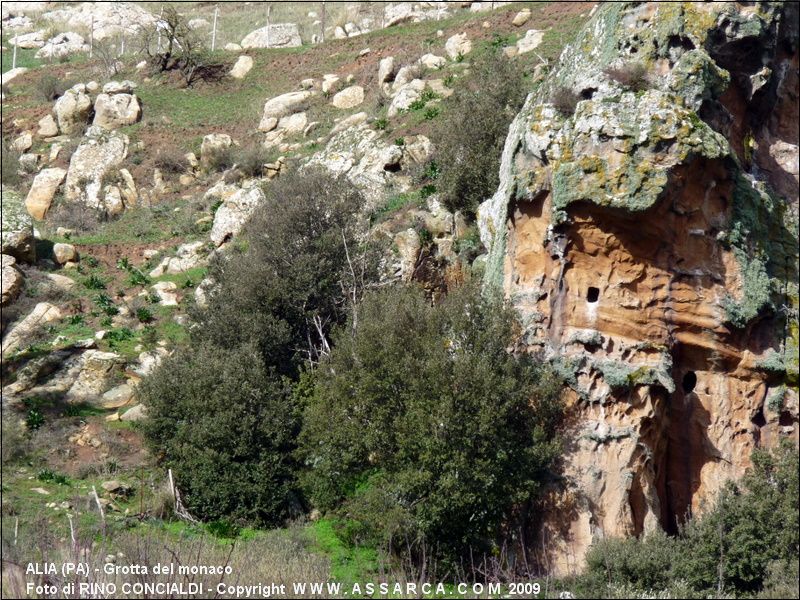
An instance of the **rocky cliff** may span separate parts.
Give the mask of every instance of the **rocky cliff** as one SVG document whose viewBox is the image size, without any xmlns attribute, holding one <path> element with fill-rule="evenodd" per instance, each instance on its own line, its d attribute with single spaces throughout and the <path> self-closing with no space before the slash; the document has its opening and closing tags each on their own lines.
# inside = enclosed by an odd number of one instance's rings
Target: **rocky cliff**
<svg viewBox="0 0 800 600">
<path fill-rule="evenodd" d="M 580 569 L 587 546 L 598 537 L 640 535 L 659 528 L 674 532 L 682 521 L 701 512 L 726 482 L 743 474 L 753 448 L 774 445 L 783 436 L 797 437 L 798 405 L 797 395 L 798 5 L 773 2 L 676 3 L 631 2 L 602 4 L 544 82 L 533 92 L 511 127 L 504 151 L 499 190 L 480 209 L 481 236 L 488 249 L 486 286 L 500 288 L 524 316 L 524 344 L 554 361 L 569 380 L 570 427 L 562 486 L 554 489 L 542 532 L 543 561 L 558 574 Z"/>
</svg>

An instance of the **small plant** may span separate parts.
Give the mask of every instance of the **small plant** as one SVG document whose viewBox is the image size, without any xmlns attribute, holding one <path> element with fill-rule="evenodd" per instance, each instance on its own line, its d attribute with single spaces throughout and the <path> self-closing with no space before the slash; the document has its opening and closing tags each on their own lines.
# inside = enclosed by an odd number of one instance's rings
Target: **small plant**
<svg viewBox="0 0 800 600">
<path fill-rule="evenodd" d="M 83 260 L 86 264 L 88 266 L 92 268 L 96 268 L 99 264 L 99 261 L 95 258 L 91 256 L 86 256 L 88 257 L 83 258 Z"/>
<path fill-rule="evenodd" d="M 430 107 L 426 109 L 423 115 L 424 120 L 432 120 L 436 118 L 440 113 L 440 107 Z"/>
<path fill-rule="evenodd" d="M 641 63 L 628 63 L 618 67 L 608 67 L 603 71 L 607 76 L 629 90 L 636 92 L 644 91 L 650 87 L 650 83 L 647 76 L 647 67 Z"/>
<path fill-rule="evenodd" d="M 156 292 L 154 291 L 150 291 L 147 296 L 147 301 L 152 304 L 157 304 L 160 302 L 160 298 Z"/>
<path fill-rule="evenodd" d="M 435 194 L 437 189 L 435 185 L 431 184 L 425 184 L 420 190 L 420 196 L 422 199 L 426 199 L 432 195 Z"/>
<path fill-rule="evenodd" d="M 109 316 L 113 316 L 119 313 L 119 310 L 109 295 L 105 293 L 100 293 L 95 298 L 95 302 L 105 315 Z"/>
<path fill-rule="evenodd" d="M 405 146 L 405 140 L 403 137 L 399 137 L 394 140 L 394 144 L 399 147 L 401 147 Z"/>
<path fill-rule="evenodd" d="M 32 431 L 38 430 L 45 422 L 44 415 L 38 409 L 32 408 L 27 411 L 25 422 L 28 429 Z"/>
<path fill-rule="evenodd" d="M 83 325 L 85 320 L 83 315 L 79 314 L 74 315 L 67 316 L 67 323 L 70 325 Z"/>
<path fill-rule="evenodd" d="M 154 318 L 153 313 L 149 309 L 145 307 L 141 307 L 136 310 L 136 316 L 138 320 L 142 323 L 148 323 L 152 322 Z"/>
<path fill-rule="evenodd" d="M 574 114 L 577 104 L 581 97 L 571 89 L 565 86 L 556 87 L 551 94 L 550 101 L 554 106 L 558 112 L 565 116 L 570 116 Z"/>
<path fill-rule="evenodd" d="M 84 285 L 87 289 L 96 290 L 102 290 L 106 289 L 106 283 L 97 274 L 92 274 L 84 280 Z"/>
<path fill-rule="evenodd" d="M 375 129 L 379 131 L 383 131 L 387 129 L 388 125 L 388 120 L 385 118 L 378 118 L 374 123 Z"/>
<path fill-rule="evenodd" d="M 52 102 L 65 93 L 73 84 L 53 75 L 46 75 L 41 78 L 37 84 L 37 93 L 41 99 L 47 102 Z"/>
<path fill-rule="evenodd" d="M 122 327 L 123 328 L 113 329 L 108 332 L 105 339 L 108 340 L 109 344 L 112 349 L 117 350 L 122 342 L 124 342 L 133 339 L 135 336 L 134 332 L 128 328 Z"/>
<path fill-rule="evenodd" d="M 70 482 L 68 476 L 52 471 L 51 469 L 45 468 L 40 471 L 37 475 L 37 479 L 42 482 L 51 482 L 55 484 L 62 485 L 69 485 Z"/>
</svg>

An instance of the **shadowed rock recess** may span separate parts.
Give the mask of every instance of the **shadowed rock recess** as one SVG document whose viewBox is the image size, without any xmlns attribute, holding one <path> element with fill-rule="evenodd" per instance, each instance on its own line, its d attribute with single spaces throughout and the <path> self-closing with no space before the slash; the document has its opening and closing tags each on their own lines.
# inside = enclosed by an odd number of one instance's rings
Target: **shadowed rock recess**
<svg viewBox="0 0 800 600">
<path fill-rule="evenodd" d="M 743 475 L 755 447 L 774 447 L 783 436 L 797 439 L 798 283 L 797 263 L 798 145 L 798 5 L 791 3 L 603 3 L 564 54 L 546 84 L 531 95 L 510 128 L 503 155 L 499 190 L 479 208 L 481 238 L 489 250 L 485 286 L 501 289 L 522 313 L 526 346 L 550 358 L 568 378 L 571 430 L 563 463 L 565 485 L 553 486 L 542 530 L 543 561 L 558 574 L 579 570 L 591 541 L 608 536 L 633 536 L 660 528 L 672 533 L 691 515 L 700 515 L 727 481 Z M 619 74 L 637 68 L 647 73 L 644 83 L 635 87 Z M 555 99 L 560 95 L 578 99 L 572 115 Z"/>
</svg>

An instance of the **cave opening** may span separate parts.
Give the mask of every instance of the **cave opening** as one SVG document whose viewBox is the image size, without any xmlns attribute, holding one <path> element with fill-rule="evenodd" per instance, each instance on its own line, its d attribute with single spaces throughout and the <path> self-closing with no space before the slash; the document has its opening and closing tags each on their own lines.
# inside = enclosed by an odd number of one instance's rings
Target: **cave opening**
<svg viewBox="0 0 800 600">
<path fill-rule="evenodd" d="M 696 386 L 697 382 L 697 377 L 695 371 L 689 371 L 684 374 L 682 381 L 682 387 L 683 391 L 687 394 L 693 392 Z"/>
<path fill-rule="evenodd" d="M 600 292 L 598 287 L 590 286 L 587 291 L 586 299 L 590 303 L 594 303 L 598 302 L 599 298 L 599 294 Z"/>
</svg>

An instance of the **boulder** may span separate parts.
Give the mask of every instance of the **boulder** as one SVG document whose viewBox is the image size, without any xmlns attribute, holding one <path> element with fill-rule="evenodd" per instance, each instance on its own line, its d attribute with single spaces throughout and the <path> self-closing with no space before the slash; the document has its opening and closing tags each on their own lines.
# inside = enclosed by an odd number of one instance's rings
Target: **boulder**
<svg viewBox="0 0 800 600">
<path fill-rule="evenodd" d="M 134 124 L 141 118 L 142 112 L 137 96 L 132 94 L 124 93 L 118 93 L 112 94 L 102 93 L 97 96 L 94 106 L 95 113 L 93 125 L 102 127 L 109 130 L 117 129 L 121 127 Z"/>
<path fill-rule="evenodd" d="M 416 267 L 417 262 L 421 249 L 421 241 L 417 232 L 413 227 L 395 234 L 394 239 L 394 243 L 397 254 L 397 261 L 394 275 L 404 282 L 409 282 L 413 277 Z"/>
<path fill-rule="evenodd" d="M 60 320 L 62 317 L 61 311 L 55 306 L 47 302 L 41 302 L 36 305 L 32 311 L 25 318 L 12 328 L 2 340 L 2 352 L 6 354 L 16 350 L 24 346 L 27 341 L 37 332 L 40 327 L 54 321 Z"/>
<path fill-rule="evenodd" d="M 120 420 L 126 422 L 136 422 L 144 420 L 147 416 L 147 409 L 145 405 L 141 404 L 137 404 L 126 411 L 119 416 Z"/>
<path fill-rule="evenodd" d="M 233 52 L 239 52 L 242 50 L 242 46 L 240 44 L 232 43 L 227 43 L 224 47 L 225 52 L 226 51 Z"/>
<path fill-rule="evenodd" d="M 297 47 L 302 45 L 302 41 L 300 37 L 297 24 L 291 23 L 279 23 L 269 25 L 256 30 L 247 35 L 241 42 L 241 48 L 262 48 L 285 47 Z"/>
<path fill-rule="evenodd" d="M 195 30 L 205 28 L 209 28 L 211 25 L 207 19 L 201 18 L 194 18 L 189 20 L 187 24 L 190 30 Z"/>
<path fill-rule="evenodd" d="M 205 252 L 205 242 L 201 241 L 197 241 L 180 245 L 174 257 L 165 257 L 158 266 L 149 273 L 149 276 L 154 278 L 159 277 L 165 274 L 174 274 L 181 273 L 193 268 L 204 265 L 206 261 Z"/>
<path fill-rule="evenodd" d="M 429 53 L 424 55 L 418 60 L 419 64 L 420 64 L 429 69 L 438 69 L 443 67 L 447 64 L 447 60 L 443 57 Z"/>
<path fill-rule="evenodd" d="M 62 96 L 57 99 L 54 105 L 54 110 L 59 130 L 63 135 L 72 135 L 82 133 L 88 122 L 92 109 L 92 102 L 90 97 L 83 91 L 79 88 L 73 87 L 65 92 Z"/>
<path fill-rule="evenodd" d="M 528 22 L 531 17 L 531 10 L 526 8 L 517 13 L 511 23 L 515 26 L 521 26 Z"/>
<path fill-rule="evenodd" d="M 59 168 L 47 168 L 38 173 L 34 179 L 25 201 L 25 205 L 28 213 L 33 219 L 40 221 L 44 219 L 50 207 L 55 194 L 58 188 L 64 180 L 66 176 L 66 170 Z"/>
<path fill-rule="evenodd" d="M 57 124 L 51 113 L 39 120 L 38 124 L 39 128 L 38 127 L 37 135 L 43 138 L 55 137 L 59 133 Z"/>
<path fill-rule="evenodd" d="M 72 155 L 67 173 L 65 196 L 68 201 L 81 201 L 91 208 L 106 210 L 100 195 L 104 177 L 121 164 L 127 155 L 129 140 L 126 135 L 116 132 L 108 132 L 102 128 L 93 126 L 89 128 L 83 142 L 78 147 Z"/>
<path fill-rule="evenodd" d="M 448 55 L 452 60 L 456 60 L 460 56 L 464 56 L 470 53 L 472 49 L 472 43 L 468 38 L 466 33 L 461 33 L 452 36 L 445 42 L 445 49 Z"/>
<path fill-rule="evenodd" d="M 277 120 L 281 117 L 296 113 L 303 108 L 308 99 L 316 93 L 310 90 L 304 90 L 302 91 L 290 92 L 271 99 L 266 102 L 264 107 L 261 121 L 259 127 L 259 131 L 269 131 L 273 129 L 277 126 Z"/>
<path fill-rule="evenodd" d="M 323 93 L 329 93 L 333 91 L 337 85 L 340 80 L 339 76 L 335 74 L 325 74 L 322 81 L 321 88 Z"/>
<path fill-rule="evenodd" d="M 42 48 L 45 44 L 44 31 L 41 30 L 18 35 L 9 40 L 9 44 L 12 46 L 16 46 L 23 49 L 29 49 Z"/>
<path fill-rule="evenodd" d="M 79 52 L 88 52 L 89 48 L 82 36 L 74 32 L 64 32 L 57 35 L 47 41 L 37 52 L 35 57 L 41 59 L 59 58 Z"/>
<path fill-rule="evenodd" d="M 395 71 L 395 60 L 393 56 L 389 56 L 380 60 L 378 67 L 378 83 L 382 84 L 390 82 L 394 79 Z"/>
<path fill-rule="evenodd" d="M 331 104 L 335 107 L 341 109 L 349 109 L 359 105 L 364 101 L 364 89 L 360 86 L 357 85 L 348 87 L 337 93 L 333 98 Z"/>
<path fill-rule="evenodd" d="M 21 291 L 23 286 L 24 280 L 23 274 L 16 265 L 16 260 L 12 255 L 1 254 L 2 262 L 2 294 L 0 300 L 0 305 L 5 306 L 14 301 Z"/>
<path fill-rule="evenodd" d="M 230 72 L 230 76 L 236 79 L 243 79 L 252 68 L 254 63 L 252 57 L 244 55 L 239 57 Z"/>
<path fill-rule="evenodd" d="M 57 263 L 62 265 L 68 262 L 76 262 L 78 259 L 78 252 L 72 244 L 64 243 L 56 243 L 53 247 L 53 254 Z"/>
<path fill-rule="evenodd" d="M 25 208 L 24 203 L 16 192 L 7 188 L 2 190 L 1 233 L 0 237 L 2 242 L 0 251 L 4 254 L 11 255 L 19 261 L 31 263 L 35 261 L 35 242 L 33 234 L 33 224 L 30 216 Z"/>
<path fill-rule="evenodd" d="M 11 144 L 13 149 L 20 153 L 24 153 L 32 147 L 33 141 L 32 134 L 29 132 L 24 132 L 14 139 Z"/>
<path fill-rule="evenodd" d="M 121 384 L 105 392 L 102 396 L 103 404 L 103 408 L 110 409 L 118 408 L 127 404 L 133 399 L 134 393 L 134 388 L 128 384 Z"/>
<path fill-rule="evenodd" d="M 308 123 L 306 112 L 300 112 L 284 117 L 280 118 L 277 125 L 277 129 L 288 135 L 293 135 L 301 133 L 304 131 Z"/>
<path fill-rule="evenodd" d="M 77 378 L 70 388 L 66 395 L 69 400 L 74 401 L 99 399 L 102 394 L 110 388 L 113 382 L 121 376 L 126 361 L 119 354 L 91 349 L 85 351 L 82 356 L 80 371 Z"/>
<path fill-rule="evenodd" d="M 419 78 L 420 74 L 420 70 L 418 65 L 408 65 L 400 68 L 397 72 L 392 85 L 392 89 L 397 90 L 401 87 L 414 80 Z"/>
<path fill-rule="evenodd" d="M 163 306 L 178 306 L 177 286 L 174 282 L 168 281 L 162 281 L 153 285 L 152 289 L 159 298 L 159 303 Z"/>
<path fill-rule="evenodd" d="M 216 211 L 210 237 L 216 246 L 220 246 L 238 233 L 255 208 L 266 199 L 259 186 L 248 189 L 241 189 L 230 195 Z"/>
<path fill-rule="evenodd" d="M 414 101 L 418 100 L 425 87 L 425 82 L 419 79 L 415 79 L 399 88 L 392 101 L 388 109 L 387 114 L 390 118 L 396 116 L 400 111 L 408 109 Z"/>
<path fill-rule="evenodd" d="M 4 86 L 8 84 L 17 77 L 27 72 L 30 69 L 23 67 L 16 67 L 4 73 L 0 77 L 0 84 Z"/>
<path fill-rule="evenodd" d="M 103 2 L 97 3 L 83 2 L 81 3 L 64 3 L 54 10 L 46 11 L 42 16 L 45 20 L 56 23 L 65 28 L 71 28 L 78 31 L 86 31 L 93 30 L 93 37 L 95 41 L 118 36 L 123 33 L 127 36 L 134 34 L 144 28 L 154 27 L 159 17 L 145 7 L 132 2 Z"/>
<path fill-rule="evenodd" d="M 101 91 L 105 94 L 113 95 L 114 94 L 131 94 L 138 86 L 135 82 L 128 80 L 124 80 L 122 81 L 112 81 L 105 83 Z M 87 85 L 87 90 L 95 92 L 99 85 L 95 82 L 89 82 Z"/>
<path fill-rule="evenodd" d="M 516 44 L 517 52 L 518 55 L 524 54 L 535 50 L 542 42 L 544 35 L 544 31 L 534 30 L 528 30 L 525 35 L 525 36 L 518 40 Z"/>
</svg>

